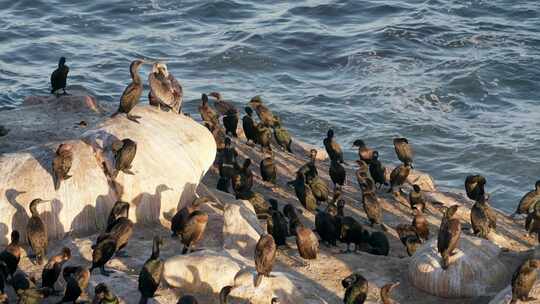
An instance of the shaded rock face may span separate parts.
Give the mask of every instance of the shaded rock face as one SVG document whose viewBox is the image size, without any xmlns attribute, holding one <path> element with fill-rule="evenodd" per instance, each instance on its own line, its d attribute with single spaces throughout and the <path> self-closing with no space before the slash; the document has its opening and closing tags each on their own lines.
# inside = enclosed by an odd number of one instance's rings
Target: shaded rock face
<svg viewBox="0 0 540 304">
<path fill-rule="evenodd" d="M 512 298 L 512 289 L 511 284 L 497 294 L 489 303 L 490 304 L 509 304 Z M 533 300 L 525 302 L 518 301 L 517 303 L 537 304 L 540 304 L 540 280 L 537 279 L 536 283 L 535 284 L 532 288 L 529 294 L 529 297 L 535 298 L 535 300 Z"/>
<path fill-rule="evenodd" d="M 437 240 L 434 238 L 418 249 L 411 259 L 408 270 L 410 280 L 415 287 L 426 292 L 440 297 L 453 298 L 475 297 L 492 295 L 503 286 L 508 278 L 508 271 L 505 265 L 499 258 L 500 248 L 486 240 L 462 234 L 458 248 L 450 259 L 450 265 L 447 270 L 441 269 L 441 258 L 437 250 Z"/>
<path fill-rule="evenodd" d="M 65 100 L 61 98 L 35 105 L 19 108 L 14 119 L 23 120 L 28 124 L 37 116 L 46 116 L 34 122 L 35 128 L 53 134 L 47 139 L 61 139 L 61 142 L 53 142 L 31 147 L 23 147 L 31 142 L 42 143 L 41 132 L 37 132 L 33 142 L 25 125 L 19 128 L 13 128 L 9 136 L 2 139 L 12 142 L 13 152 L 0 155 L 0 207 L 4 211 L 0 215 L 0 244 L 6 244 L 11 231 L 17 228 L 21 233 L 21 240 L 25 240 L 25 226 L 30 214 L 28 209 L 30 201 L 37 198 L 53 201 L 39 205 L 38 210 L 46 225 L 50 238 L 62 238 L 66 232 L 87 233 L 103 229 L 109 211 L 115 201 L 121 199 L 131 203 L 130 218 L 135 222 L 151 222 L 162 218 L 163 214 L 192 201 L 196 187 L 214 160 L 216 149 L 215 142 L 208 130 L 186 116 L 163 112 L 151 107 L 139 106 L 132 113 L 141 117 L 139 125 L 120 115 L 110 120 L 100 116 L 102 121 L 86 132 L 75 131 L 54 136 L 54 132 L 63 132 L 64 128 L 56 128 L 50 121 L 56 119 L 61 123 L 72 121 L 71 129 L 83 117 L 90 122 L 96 120 L 97 105 L 89 102 L 89 96 L 71 97 Z M 131 169 L 136 175 L 130 175 L 120 172 L 113 181 L 114 157 L 111 147 L 114 140 L 129 138 L 137 143 L 137 152 Z M 64 181 L 58 191 L 53 190 L 52 161 L 58 144 L 66 142 L 73 146 L 73 164 L 69 173 L 73 177 Z M 83 113 L 81 117 L 72 118 L 73 113 L 70 109 Z M 69 108 L 63 112 L 59 108 Z M 10 118 L 5 112 L 1 115 Z M 61 105 L 61 100 L 67 104 Z"/>
</svg>

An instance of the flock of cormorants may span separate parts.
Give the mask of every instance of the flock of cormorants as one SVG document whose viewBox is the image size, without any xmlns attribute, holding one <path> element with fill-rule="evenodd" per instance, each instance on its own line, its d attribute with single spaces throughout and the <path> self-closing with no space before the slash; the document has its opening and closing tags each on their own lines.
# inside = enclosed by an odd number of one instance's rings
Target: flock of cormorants
<svg viewBox="0 0 540 304">
<path fill-rule="evenodd" d="M 323 143 L 330 160 L 329 174 L 334 186 L 332 193 L 316 169 L 317 150 L 310 150 L 309 161 L 298 169 L 294 180 L 286 184 L 294 189 L 298 200 L 307 211 L 315 213 L 315 230 L 305 227 L 298 214 L 304 212 L 289 204 L 285 205 L 280 212 L 276 199 L 266 200 L 264 196 L 252 190 L 253 176 L 249 157 L 240 165 L 236 151 L 229 136 L 236 137 L 239 122 L 238 111 L 232 103 L 223 100 L 220 93 L 213 92 L 207 95 L 202 94 L 199 112 L 204 124 L 214 136 L 218 148 L 217 165 L 219 169 L 218 189 L 225 192 L 232 191 L 236 198 L 250 201 L 260 219 L 266 219 L 268 233 L 261 236 L 255 248 L 254 259 L 257 273 L 253 286 L 258 287 L 265 276 L 270 276 L 278 248 L 286 245 L 287 236 L 295 236 L 299 254 L 308 266 L 310 260 L 317 259 L 320 241 L 329 246 L 337 246 L 337 240 L 347 245 L 346 252 L 350 252 L 350 245 L 354 243 L 354 251 L 360 250 L 379 255 L 389 255 L 389 242 L 384 232 L 389 230 L 382 220 L 382 210 L 376 193 L 386 186 L 397 198 L 404 194 L 402 188 L 413 168 L 413 150 L 407 138 L 395 138 L 393 142 L 396 154 L 401 164 L 392 170 L 388 180 L 377 151 L 369 147 L 361 140 L 356 140 L 353 145 L 358 148 L 357 168 L 355 173 L 362 195 L 362 204 L 372 229 L 381 228 L 371 232 L 354 218 L 344 214 L 345 204 L 341 191 L 346 179 L 343 151 L 335 138 L 334 130 L 329 129 Z M 113 256 L 126 256 L 123 251 L 133 233 L 134 223 L 128 218 L 130 203 L 117 201 L 110 212 L 105 231 L 99 235 L 93 247 L 91 267 L 79 266 L 63 266 L 71 257 L 70 248 L 64 248 L 56 255 L 50 257 L 43 268 L 41 287 L 37 287 L 37 280 L 17 271 L 22 251 L 19 232 L 13 230 L 10 243 L 0 254 L 0 302 L 7 302 L 7 296 L 4 292 L 5 283 L 10 284 L 16 292 L 19 303 L 40 303 L 42 299 L 57 292 L 54 286 L 61 273 L 67 284 L 60 302 L 76 302 L 85 292 L 92 271 L 98 267 L 104 276 L 111 274 L 104 267 Z M 242 128 L 249 146 L 259 145 L 263 155 L 260 165 L 261 178 L 272 188 L 276 185 L 277 173 L 272 146 L 272 134 L 279 148 L 292 154 L 292 138 L 279 119 L 264 103 L 260 96 L 255 96 L 249 102 L 242 120 Z M 154 62 L 148 80 L 150 86 L 149 103 L 163 110 L 182 114 L 183 88 L 162 62 Z M 209 215 L 198 208 L 209 199 L 203 196 L 177 212 L 171 220 L 172 238 L 180 237 L 183 247 L 182 254 L 188 254 L 204 235 Z M 480 175 L 469 175 L 465 181 L 465 190 L 468 198 L 474 201 L 470 219 L 474 235 L 485 239 L 497 226 L 497 216 L 488 203 L 489 196 L 485 191 L 486 178 Z M 408 200 L 414 216 L 411 224 L 397 225 L 396 230 L 409 255 L 413 255 L 419 245 L 429 239 L 430 231 L 424 213 L 427 208 L 427 202 L 419 185 L 412 185 Z M 462 229 L 460 220 L 457 216 L 458 204 L 450 207 L 442 207 L 443 216 L 437 236 L 437 246 L 443 270 L 451 267 L 450 258 L 457 249 Z M 141 304 L 155 296 L 160 285 L 164 264 L 160 257 L 161 238 L 157 236 L 153 239 L 152 254 L 140 271 L 138 286 Z M 48 239 L 46 227 L 37 210 L 37 205 L 48 201 L 37 198 L 30 203 L 30 217 L 27 224 L 27 240 L 36 264 L 41 265 L 47 260 Z M 113 115 L 125 114 L 128 120 L 138 123 L 141 118 L 130 114 L 142 96 L 143 84 L 138 71 L 144 60 L 134 60 L 130 66 L 131 82 L 122 93 L 118 110 Z M 536 270 L 540 265 L 540 260 L 530 259 L 523 263 L 512 276 L 512 303 L 530 300 L 529 293 L 536 280 Z M 526 228 L 529 233 L 537 233 L 540 242 L 540 180 L 534 189 L 526 194 L 520 202 L 515 214 L 526 214 Z M 115 171 L 111 173 L 113 179 L 120 173 L 132 174 L 131 163 L 136 156 L 137 144 L 127 137 L 112 144 Z M 61 182 L 68 179 L 74 156 L 70 144 L 59 144 L 52 165 L 55 190 L 61 188 Z M 345 290 L 344 303 L 364 303 L 367 296 L 368 282 L 360 273 L 353 273 L 341 281 Z M 52 95 L 66 94 L 66 86 L 69 69 L 63 56 L 51 77 Z M 95 288 L 94 303 L 119 303 L 118 298 L 106 284 L 100 283 Z M 384 304 L 397 303 L 389 297 L 391 290 L 400 284 L 396 282 L 381 287 L 381 298 Z M 219 295 L 220 303 L 226 303 L 233 286 L 224 286 Z M 197 303 L 196 297 L 185 295 L 177 301 L 181 304 Z M 210 105 L 208 96 L 215 98 L 215 109 Z M 279 303 L 279 298 L 271 298 L 270 303 Z M 259 123 L 254 120 L 253 109 L 257 114 Z"/>
</svg>

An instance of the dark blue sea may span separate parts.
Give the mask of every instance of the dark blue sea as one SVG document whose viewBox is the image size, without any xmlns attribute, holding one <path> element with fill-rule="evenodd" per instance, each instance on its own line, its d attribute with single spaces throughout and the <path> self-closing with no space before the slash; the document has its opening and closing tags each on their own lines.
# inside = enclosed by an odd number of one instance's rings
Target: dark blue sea
<svg viewBox="0 0 540 304">
<path fill-rule="evenodd" d="M 418 1 L 414 0 L 274 1 L 91 0 L 28 0 L 12 1 L 0 0 L 0 109 L 16 108 L 27 95 L 49 93 L 49 73 L 54 69 L 60 56 L 66 56 L 71 70 L 69 85 L 82 85 L 90 89 L 101 101 L 116 103 L 129 79 L 128 65 L 133 58 L 162 59 L 184 86 L 187 110 L 195 111 L 201 92 L 220 91 L 227 98 L 242 106 L 254 95 L 261 95 L 298 139 L 320 145 L 328 128 L 333 127 L 350 160 L 356 156 L 351 143 L 358 138 L 380 151 L 383 162 L 397 164 L 392 144 L 392 137 L 403 136 L 408 137 L 416 152 L 416 168 L 431 173 L 439 186 L 462 189 L 465 176 L 472 173 L 483 174 L 488 179 L 487 189 L 492 195 L 492 205 L 508 211 L 513 210 L 523 193 L 531 189 L 540 175 L 540 1 L 482 0 Z M 141 71 L 148 74 L 148 66 Z"/>
</svg>

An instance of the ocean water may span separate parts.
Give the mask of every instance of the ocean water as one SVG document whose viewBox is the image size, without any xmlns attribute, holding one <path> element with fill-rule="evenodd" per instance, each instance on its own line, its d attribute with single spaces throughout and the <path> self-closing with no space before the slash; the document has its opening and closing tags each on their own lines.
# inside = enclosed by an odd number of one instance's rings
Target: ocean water
<svg viewBox="0 0 540 304">
<path fill-rule="evenodd" d="M 383 162 L 397 164 L 397 159 L 393 151 L 392 138 L 399 135 L 409 138 L 416 152 L 416 168 L 432 174 L 439 186 L 462 189 L 465 176 L 474 172 L 486 176 L 493 205 L 511 212 L 522 195 L 540 178 L 540 1 L 480 0 L 417 1 L 413 0 L 266 1 L 100 0 L 26 0 L 14 1 L 0 0 L 0 109 L 16 108 L 27 94 L 48 94 L 50 72 L 54 69 L 60 56 L 66 56 L 71 70 L 69 84 L 87 86 L 101 101 L 116 102 L 129 80 L 129 62 L 135 58 L 159 59 L 165 61 L 184 87 L 186 99 L 185 108 L 194 113 L 202 92 L 217 91 L 240 106 L 256 95 L 261 95 L 297 138 L 320 146 L 328 128 L 333 128 L 349 159 L 357 157 L 351 143 L 358 138 L 380 151 Z M 145 74 L 150 71 L 147 65 L 141 70 Z"/>
</svg>

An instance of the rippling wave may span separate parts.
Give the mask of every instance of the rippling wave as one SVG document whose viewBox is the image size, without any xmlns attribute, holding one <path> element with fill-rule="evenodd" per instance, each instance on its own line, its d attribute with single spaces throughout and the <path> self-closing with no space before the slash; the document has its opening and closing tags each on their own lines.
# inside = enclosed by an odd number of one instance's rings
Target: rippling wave
<svg viewBox="0 0 540 304">
<path fill-rule="evenodd" d="M 0 0 L 3 8 L 0 12 L 0 109 L 17 107 L 28 94 L 47 94 L 49 76 L 60 56 L 66 56 L 71 70 L 69 83 L 87 86 L 101 101 L 116 102 L 129 79 L 128 63 L 136 57 L 165 60 L 171 70 L 184 84 L 188 110 L 195 111 L 200 93 L 218 90 L 227 98 L 244 105 L 253 95 L 261 94 L 297 137 L 319 145 L 327 129 L 332 127 L 351 158 L 355 156 L 351 146 L 354 139 L 361 138 L 379 150 L 385 162 L 396 163 L 391 139 L 398 135 L 409 137 L 417 153 L 416 168 L 432 173 L 439 185 L 461 189 L 465 175 L 472 173 L 485 174 L 495 206 L 509 211 L 540 176 L 540 127 L 540 70 L 538 66 L 540 59 L 540 4 L 536 1 L 466 1 L 462 0 L 442 1 L 367 1 L 351 0 L 329 1 L 183 1 L 171 0 L 95 1 L 24 0 L 12 2 Z"/>
</svg>

